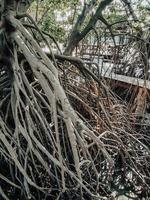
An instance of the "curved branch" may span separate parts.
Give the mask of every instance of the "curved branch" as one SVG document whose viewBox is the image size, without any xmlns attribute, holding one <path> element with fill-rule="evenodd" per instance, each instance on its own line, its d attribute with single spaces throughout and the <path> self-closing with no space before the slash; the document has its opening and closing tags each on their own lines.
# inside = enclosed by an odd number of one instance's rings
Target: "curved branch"
<svg viewBox="0 0 150 200">
<path fill-rule="evenodd" d="M 83 17 L 82 15 L 81 20 L 82 21 L 77 23 L 81 25 L 78 28 L 77 24 L 76 24 L 73 30 L 69 39 L 68 45 L 67 46 L 64 52 L 64 54 L 68 55 L 72 53 L 74 49 L 81 40 L 94 28 L 98 20 L 101 18 L 103 10 L 114 0 L 102 0 L 99 5 L 95 13 L 90 19 L 88 23 L 84 29 L 80 32 L 79 28 L 80 28 L 83 22 L 84 16 L 83 18 L 85 10 L 83 13 Z M 78 22 L 79 20 L 81 18 L 78 18 Z"/>
</svg>

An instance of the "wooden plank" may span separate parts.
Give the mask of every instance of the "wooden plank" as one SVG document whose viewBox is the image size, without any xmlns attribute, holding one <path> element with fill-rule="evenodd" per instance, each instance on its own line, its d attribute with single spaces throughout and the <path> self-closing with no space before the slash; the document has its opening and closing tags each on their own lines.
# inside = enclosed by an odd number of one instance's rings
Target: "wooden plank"
<svg viewBox="0 0 150 200">
<path fill-rule="evenodd" d="M 106 68 L 106 67 L 101 68 L 101 66 L 97 65 L 99 64 L 94 62 L 90 64 L 96 65 L 95 66 L 95 69 L 98 69 L 99 68 L 100 73 L 101 71 L 101 76 L 105 78 L 111 79 L 115 81 L 120 81 L 118 82 L 125 83 L 131 85 L 140 87 L 145 88 L 149 90 L 150 90 L 150 81 L 148 80 L 146 80 L 134 77 L 131 77 L 123 75 L 116 74 L 110 70 L 112 70 L 111 66 L 110 68 Z"/>
<path fill-rule="evenodd" d="M 110 74 L 106 73 L 101 75 L 103 76 L 103 77 L 111 79 L 117 81 L 125 83 L 132 85 L 134 85 L 140 87 L 145 88 L 149 90 L 150 90 L 150 81 L 137 78 L 133 77 L 123 76 L 125 75 L 120 75 L 113 73 Z"/>
</svg>

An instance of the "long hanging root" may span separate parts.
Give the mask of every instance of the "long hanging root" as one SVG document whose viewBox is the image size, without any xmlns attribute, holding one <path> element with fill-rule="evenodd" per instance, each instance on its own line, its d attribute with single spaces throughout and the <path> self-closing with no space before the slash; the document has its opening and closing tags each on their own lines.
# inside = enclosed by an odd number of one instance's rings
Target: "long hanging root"
<svg viewBox="0 0 150 200">
<path fill-rule="evenodd" d="M 10 165 L 11 177 L 2 180 L 11 185 L 17 186 L 27 198 L 40 199 L 50 196 L 54 199 L 65 197 L 65 195 L 69 195 L 73 197 L 74 193 L 82 199 L 94 198 L 102 199 L 111 194 L 111 184 L 118 185 L 124 180 L 128 186 L 128 188 L 135 187 L 142 183 L 140 187 L 145 187 L 149 188 L 147 172 L 149 168 L 147 164 L 144 169 L 140 167 L 144 162 L 148 162 L 150 153 L 144 138 L 140 141 L 141 136 L 133 132 L 130 128 L 130 122 L 123 106 L 108 92 L 109 98 L 105 92 L 106 88 L 99 88 L 91 77 L 88 84 L 76 69 L 72 66 L 73 71 L 76 75 L 72 77 L 69 73 L 66 79 L 61 71 L 56 68 L 53 63 L 41 49 L 30 33 L 26 30 L 18 20 L 11 18 L 13 24 L 17 27 L 17 31 L 13 36 L 15 44 L 14 51 L 14 55 L 15 61 L 13 65 L 13 80 L 10 87 L 10 98 L 6 97 L 3 98 L 6 108 L 2 113 L 0 117 L 0 148 L 3 159 Z M 27 62 L 20 62 L 18 58 L 18 49 L 21 51 Z M 80 82 L 75 83 L 76 76 L 80 78 Z M 5 196 L 4 191 L 0 193 Z M 93 89 L 93 82 L 95 89 Z M 5 173 L 2 177 L 6 176 Z"/>
</svg>

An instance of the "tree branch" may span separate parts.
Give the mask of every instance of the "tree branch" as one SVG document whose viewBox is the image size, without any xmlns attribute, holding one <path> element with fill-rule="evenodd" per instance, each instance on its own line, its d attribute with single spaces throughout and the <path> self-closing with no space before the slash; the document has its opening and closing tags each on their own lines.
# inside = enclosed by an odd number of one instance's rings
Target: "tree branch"
<svg viewBox="0 0 150 200">
<path fill-rule="evenodd" d="M 102 0 L 99 4 L 99 5 L 95 13 L 90 19 L 88 23 L 85 28 L 84 28 L 82 32 L 80 32 L 79 28 L 81 28 L 82 22 L 83 24 L 85 18 L 85 14 L 86 14 L 90 7 L 86 8 L 85 6 L 82 13 L 79 17 L 72 32 L 67 46 L 65 50 L 64 54 L 70 54 L 72 53 L 74 49 L 81 40 L 95 27 L 96 23 L 100 18 L 100 20 L 105 19 L 102 16 L 102 14 L 103 10 L 114 0 Z"/>
</svg>

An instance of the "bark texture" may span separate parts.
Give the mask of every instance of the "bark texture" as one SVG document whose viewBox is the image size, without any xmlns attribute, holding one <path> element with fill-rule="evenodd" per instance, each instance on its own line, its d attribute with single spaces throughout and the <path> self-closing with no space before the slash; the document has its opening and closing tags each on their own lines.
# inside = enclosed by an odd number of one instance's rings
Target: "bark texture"
<svg viewBox="0 0 150 200">
<path fill-rule="evenodd" d="M 75 25 L 70 35 L 68 43 L 66 48 L 64 52 L 66 55 L 72 54 L 73 51 L 80 41 L 94 28 L 98 20 L 100 20 L 104 21 L 104 19 L 102 15 L 103 10 L 114 0 L 102 0 L 99 4 L 97 9 L 94 15 L 92 16 L 91 17 L 89 21 L 83 30 L 81 30 L 82 27 L 85 21 L 86 16 L 90 13 L 89 12 L 94 6 L 96 2 L 94 1 L 89 1 L 91 2 L 87 5 L 85 4 L 83 8 L 82 12 L 79 16 Z"/>
</svg>

